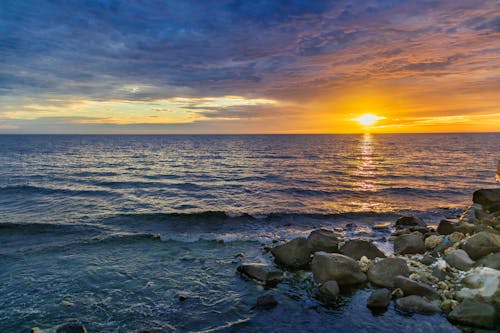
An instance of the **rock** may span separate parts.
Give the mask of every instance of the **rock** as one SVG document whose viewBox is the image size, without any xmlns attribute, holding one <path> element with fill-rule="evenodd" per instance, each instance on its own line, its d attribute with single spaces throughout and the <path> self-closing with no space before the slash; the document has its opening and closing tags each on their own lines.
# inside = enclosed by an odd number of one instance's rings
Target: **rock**
<svg viewBox="0 0 500 333">
<path fill-rule="evenodd" d="M 185 293 L 179 293 L 178 296 L 179 301 L 181 301 L 181 302 L 186 300 L 188 299 L 188 295 Z"/>
<path fill-rule="evenodd" d="M 372 261 L 365 256 L 362 256 L 358 262 L 360 269 L 365 273 L 367 272 L 370 266 Z"/>
<path fill-rule="evenodd" d="M 445 261 L 451 266 L 463 271 L 466 271 L 470 269 L 474 266 L 474 262 L 464 250 L 458 249 L 445 256 Z"/>
<path fill-rule="evenodd" d="M 471 298 L 481 301 L 491 303 L 498 309 L 500 309 L 500 271 L 486 267 L 479 268 L 472 269 L 462 280 L 462 284 L 466 287 L 457 292 L 457 297 L 462 299 Z"/>
<path fill-rule="evenodd" d="M 473 202 L 482 205 L 487 211 L 490 206 L 500 202 L 500 189 L 480 189 L 482 190 L 478 190 L 473 193 Z"/>
<path fill-rule="evenodd" d="M 338 297 L 340 291 L 339 286 L 337 282 L 333 280 L 329 280 L 322 284 L 320 288 L 319 289 L 319 295 L 322 300 L 328 303 L 336 301 Z"/>
<path fill-rule="evenodd" d="M 391 294 L 390 290 L 383 288 L 382 289 L 378 289 L 372 292 L 367 301 L 367 306 L 368 308 L 377 309 L 386 309 L 391 300 Z"/>
<path fill-rule="evenodd" d="M 444 237 L 440 235 L 431 235 L 425 239 L 425 247 L 427 250 L 431 250 L 433 249 L 443 241 Z"/>
<path fill-rule="evenodd" d="M 298 237 L 282 245 L 278 245 L 271 250 L 271 252 L 275 258 L 277 263 L 284 265 L 290 268 L 301 268 L 307 265 L 310 261 L 310 257 L 311 251 L 308 240 L 302 237 Z"/>
<path fill-rule="evenodd" d="M 373 259 L 377 257 L 384 258 L 386 257 L 384 253 L 377 248 L 373 243 L 365 240 L 354 239 L 356 240 L 349 240 L 340 248 L 340 252 L 345 255 L 357 260 L 362 259 L 360 258 L 364 256 L 369 259 Z"/>
<path fill-rule="evenodd" d="M 396 227 L 407 227 L 414 226 L 427 227 L 426 223 L 421 219 L 417 217 L 413 216 L 403 216 L 399 218 L 398 219 L 395 224 Z"/>
<path fill-rule="evenodd" d="M 447 273 L 444 269 L 437 267 L 433 267 L 432 272 L 432 276 L 433 276 L 440 280 L 440 281 L 444 281 L 446 278 L 448 274 Z"/>
<path fill-rule="evenodd" d="M 472 236 L 463 243 L 462 248 L 468 253 L 470 257 L 474 260 L 478 259 L 491 253 L 500 252 L 500 235 L 485 231 L 482 231 Z"/>
<path fill-rule="evenodd" d="M 397 237 L 394 241 L 394 252 L 398 254 L 414 254 L 421 253 L 425 252 L 425 246 L 422 235 L 418 231 L 410 234 Z"/>
<path fill-rule="evenodd" d="M 473 234 L 475 231 L 476 227 L 474 224 L 466 222 L 463 221 L 454 226 L 455 232 L 458 232 L 464 234 Z"/>
<path fill-rule="evenodd" d="M 274 307 L 279 304 L 273 295 L 266 294 L 268 295 L 263 295 L 258 297 L 257 299 L 256 306 L 262 308 L 270 308 Z"/>
<path fill-rule="evenodd" d="M 410 312 L 416 312 L 426 314 L 430 314 L 434 313 L 441 312 L 440 308 L 437 305 L 426 300 L 422 296 L 412 295 L 401 298 L 397 299 L 396 302 L 397 307 L 405 311 Z"/>
<path fill-rule="evenodd" d="M 447 313 L 453 310 L 458 304 L 458 302 L 454 300 L 450 299 L 446 299 L 441 303 L 440 307 L 442 311 Z"/>
<path fill-rule="evenodd" d="M 432 287 L 426 284 L 414 281 L 406 277 L 402 276 L 397 276 L 394 280 L 394 284 L 396 288 L 400 288 L 403 292 L 405 296 L 409 295 L 413 295 L 424 296 L 430 298 L 437 298 L 438 296 L 436 290 Z"/>
<path fill-rule="evenodd" d="M 404 292 L 399 288 L 394 289 L 391 293 L 391 297 L 394 298 L 400 298 L 404 297 Z"/>
<path fill-rule="evenodd" d="M 271 265 L 259 263 L 245 263 L 236 268 L 239 272 L 251 278 L 268 285 L 272 285 L 277 283 L 282 280 L 283 276 L 283 272 L 277 268 Z"/>
<path fill-rule="evenodd" d="M 465 235 L 461 232 L 456 231 L 451 234 L 447 236 L 447 238 L 450 242 L 455 243 L 460 241 L 464 239 L 465 237 Z"/>
<path fill-rule="evenodd" d="M 309 247 L 312 253 L 321 251 L 326 252 L 339 252 L 338 247 L 339 239 L 339 235 L 329 230 L 325 229 L 318 229 L 311 232 L 307 239 Z"/>
<path fill-rule="evenodd" d="M 452 219 L 444 219 L 440 221 L 440 222 L 437 229 L 437 233 L 441 235 L 448 235 L 454 232 L 455 230 L 455 224 L 458 223 L 458 220 Z"/>
<path fill-rule="evenodd" d="M 453 311 L 449 313 L 448 318 L 451 322 L 469 326 L 492 329 L 499 326 L 498 320 L 499 320 L 494 307 L 485 303 L 470 299 L 466 299 L 456 307 Z"/>
<path fill-rule="evenodd" d="M 77 321 L 73 321 L 66 323 L 58 327 L 57 328 L 55 332 L 58 333 L 87 333 L 87 331 L 84 325 Z"/>
<path fill-rule="evenodd" d="M 323 283 L 330 280 L 335 280 L 340 285 L 349 285 L 361 283 L 366 281 L 366 275 L 361 270 L 356 261 L 342 254 L 334 254 L 323 252 L 316 252 L 311 264 L 311 268 L 315 281 L 319 283 Z"/>
<path fill-rule="evenodd" d="M 390 288 L 394 288 L 394 281 L 395 277 L 399 275 L 404 276 L 409 276 L 410 272 L 405 260 L 398 258 L 387 258 L 373 264 L 368 270 L 367 275 L 370 282 L 380 286 Z"/>
<path fill-rule="evenodd" d="M 423 264 L 428 266 L 434 263 L 436 259 L 432 256 L 427 254 L 425 254 L 420 261 Z"/>
<path fill-rule="evenodd" d="M 476 262 L 476 265 L 479 266 L 489 267 L 498 270 L 500 270 L 500 252 L 496 252 L 498 253 L 493 253 L 486 256 L 480 259 Z"/>
</svg>

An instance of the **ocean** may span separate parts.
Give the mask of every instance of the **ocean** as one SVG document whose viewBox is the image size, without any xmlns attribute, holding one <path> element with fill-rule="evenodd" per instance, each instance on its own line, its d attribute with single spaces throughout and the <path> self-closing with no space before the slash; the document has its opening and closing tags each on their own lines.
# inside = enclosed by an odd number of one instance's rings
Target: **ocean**
<svg viewBox="0 0 500 333">
<path fill-rule="evenodd" d="M 262 245 L 307 234 L 316 227 L 343 228 L 346 237 L 372 238 L 386 253 L 392 251 L 387 239 L 389 231 L 373 230 L 370 226 L 382 222 L 394 222 L 398 216 L 406 214 L 418 215 L 431 225 L 443 218 L 458 216 L 471 202 L 472 191 L 480 188 L 497 187 L 495 172 L 500 155 L 500 133 L 446 134 L 272 135 L 0 135 L 0 333 L 28 332 L 33 327 L 49 328 L 73 318 L 81 320 L 90 332 L 133 332 L 153 328 L 167 332 L 326 332 L 348 330 L 363 332 L 459 332 L 442 316 L 405 315 L 392 307 L 383 314 L 373 314 L 365 307 L 369 289 L 345 291 L 337 307 L 326 307 L 314 297 L 311 276 L 304 272 L 288 272 L 284 282 L 269 290 L 239 276 L 235 269 L 243 261 L 272 262 L 272 257 L 262 250 Z M 268 311 L 254 308 L 256 297 L 267 292 L 276 296 L 280 305 Z M 187 294 L 187 300 L 179 302 L 178 293 Z"/>
</svg>

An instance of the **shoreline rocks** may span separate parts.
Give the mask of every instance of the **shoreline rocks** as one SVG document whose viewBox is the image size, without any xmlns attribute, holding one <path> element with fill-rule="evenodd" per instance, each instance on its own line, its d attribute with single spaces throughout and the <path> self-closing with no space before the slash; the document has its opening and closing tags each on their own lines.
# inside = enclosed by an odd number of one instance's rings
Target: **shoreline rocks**
<svg viewBox="0 0 500 333">
<path fill-rule="evenodd" d="M 277 263 L 295 269 L 302 268 L 309 264 L 311 257 L 311 251 L 308 240 L 302 237 L 298 237 L 284 244 L 273 247 L 271 251 Z"/>
<path fill-rule="evenodd" d="M 267 285 L 274 285 L 280 282 L 283 278 L 283 272 L 277 268 L 271 265 L 259 263 L 244 263 L 238 267 L 237 270 L 244 275 L 257 281 Z"/>
<path fill-rule="evenodd" d="M 357 262 L 353 259 L 344 255 L 322 252 L 316 252 L 311 264 L 311 268 L 315 282 L 322 283 L 326 282 L 330 280 L 335 280 L 340 285 L 353 285 L 365 282 L 367 278 L 366 276 L 361 270 Z"/>
<path fill-rule="evenodd" d="M 394 288 L 394 281 L 397 276 L 409 276 L 410 272 L 405 260 L 400 258 L 386 258 L 371 265 L 367 273 L 368 280 L 373 284 L 388 288 Z"/>
</svg>

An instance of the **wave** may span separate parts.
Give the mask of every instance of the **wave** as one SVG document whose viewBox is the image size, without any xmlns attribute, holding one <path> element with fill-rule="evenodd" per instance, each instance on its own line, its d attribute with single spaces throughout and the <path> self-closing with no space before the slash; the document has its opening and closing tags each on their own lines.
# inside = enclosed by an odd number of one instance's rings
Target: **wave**
<svg viewBox="0 0 500 333">
<path fill-rule="evenodd" d="M 27 234 L 50 233 L 79 233 L 83 231 L 101 230 L 100 226 L 84 224 L 67 224 L 45 223 L 13 223 L 10 222 L 6 223 L 0 223 L 0 233 L 20 233 Z"/>
<path fill-rule="evenodd" d="M 78 189 L 56 188 L 45 187 L 41 186 L 30 185 L 24 184 L 26 185 L 16 185 L 6 186 L 0 187 L 0 195 L 5 194 L 5 195 L 20 194 L 30 194 L 53 195 L 82 196 L 108 196 L 112 195 L 116 196 L 117 194 L 112 192 L 101 190 L 88 190 Z"/>
</svg>

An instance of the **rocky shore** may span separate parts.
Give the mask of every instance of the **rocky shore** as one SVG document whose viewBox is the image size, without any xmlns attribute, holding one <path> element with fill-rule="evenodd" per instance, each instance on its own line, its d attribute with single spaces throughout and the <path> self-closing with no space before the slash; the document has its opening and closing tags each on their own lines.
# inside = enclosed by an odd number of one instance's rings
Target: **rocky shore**
<svg viewBox="0 0 500 333">
<path fill-rule="evenodd" d="M 459 326 L 462 330 L 471 332 L 500 331 L 500 189 L 485 189 L 474 192 L 472 205 L 457 219 L 444 219 L 436 226 L 429 226 L 420 218 L 413 216 L 402 216 L 392 225 L 380 225 L 373 228 L 394 228 L 389 240 L 393 243 L 394 253 L 385 253 L 369 240 L 361 239 L 346 239 L 336 230 L 318 229 L 311 232 L 307 238 L 301 237 L 280 243 L 272 247 L 266 246 L 263 251 L 271 251 L 276 265 L 259 263 L 244 262 L 237 268 L 241 274 L 271 288 L 282 280 L 286 271 L 306 270 L 312 272 L 317 298 L 327 305 L 334 305 L 343 288 L 364 287 L 374 288 L 365 305 L 375 311 L 384 311 L 392 301 L 401 312 L 427 314 L 444 313 L 450 322 Z M 267 294 L 257 299 L 257 306 L 270 307 L 277 305 L 276 299 Z"/>
</svg>

